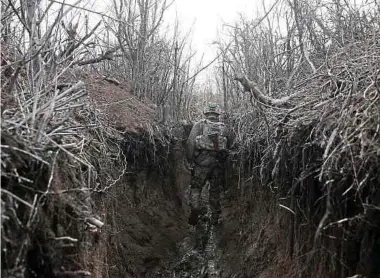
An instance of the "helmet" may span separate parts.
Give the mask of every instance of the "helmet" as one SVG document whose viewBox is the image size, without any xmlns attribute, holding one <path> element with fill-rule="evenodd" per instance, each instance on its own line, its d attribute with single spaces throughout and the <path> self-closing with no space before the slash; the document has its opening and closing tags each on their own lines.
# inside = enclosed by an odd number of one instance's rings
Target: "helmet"
<svg viewBox="0 0 380 278">
<path fill-rule="evenodd" d="M 220 107 L 217 103 L 209 102 L 208 102 L 204 108 L 203 113 L 204 114 L 206 115 L 210 113 L 214 113 L 218 115 L 220 115 L 221 111 Z"/>
</svg>

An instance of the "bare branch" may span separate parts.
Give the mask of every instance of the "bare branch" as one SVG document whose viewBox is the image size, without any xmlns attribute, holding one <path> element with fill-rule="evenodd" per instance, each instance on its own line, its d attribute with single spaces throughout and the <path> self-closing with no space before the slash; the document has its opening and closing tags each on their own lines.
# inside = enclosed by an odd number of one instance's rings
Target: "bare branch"
<svg viewBox="0 0 380 278">
<path fill-rule="evenodd" d="M 245 76 L 241 75 L 236 75 L 235 80 L 239 81 L 242 85 L 244 89 L 244 91 L 249 92 L 251 92 L 255 99 L 262 103 L 270 106 L 279 107 L 290 106 L 290 100 L 295 97 L 299 95 L 299 93 L 298 93 L 278 99 L 274 99 L 264 94 L 256 83 L 250 80 Z"/>
</svg>

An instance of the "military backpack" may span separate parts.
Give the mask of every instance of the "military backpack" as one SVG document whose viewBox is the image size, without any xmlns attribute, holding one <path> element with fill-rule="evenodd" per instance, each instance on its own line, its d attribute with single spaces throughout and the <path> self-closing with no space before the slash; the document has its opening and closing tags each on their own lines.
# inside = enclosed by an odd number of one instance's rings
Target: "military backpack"
<svg viewBox="0 0 380 278">
<path fill-rule="evenodd" d="M 202 121 L 202 134 L 197 136 L 195 140 L 195 145 L 197 149 L 202 150 L 209 150 L 218 152 L 227 149 L 227 139 L 226 134 L 227 132 L 225 124 L 221 122 L 213 122 L 206 119 Z"/>
</svg>

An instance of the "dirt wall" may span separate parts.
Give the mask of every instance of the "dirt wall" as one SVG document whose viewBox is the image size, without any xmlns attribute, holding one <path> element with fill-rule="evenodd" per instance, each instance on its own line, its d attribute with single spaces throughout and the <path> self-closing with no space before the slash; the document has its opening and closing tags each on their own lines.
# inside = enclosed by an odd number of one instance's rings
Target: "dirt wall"
<svg viewBox="0 0 380 278">
<path fill-rule="evenodd" d="M 96 201 L 96 206 L 105 219 L 105 227 L 99 236 L 98 240 L 85 255 L 90 268 L 96 277 L 148 277 L 166 269 L 171 259 L 176 257 L 177 245 L 187 234 L 186 204 L 183 199 L 183 185 L 189 181 L 189 173 L 183 167 L 183 149 L 180 141 L 171 146 L 170 154 L 167 158 L 165 167 L 154 167 L 147 162 L 132 168 L 132 172 L 126 174 L 120 182 L 111 188 L 107 193 L 99 194 L 95 197 Z M 165 165 L 162 160 L 160 166 Z"/>
<path fill-rule="evenodd" d="M 343 194 L 342 182 L 350 183 L 354 177 L 339 173 L 331 177 L 331 187 L 319 181 L 318 176 L 313 174 L 320 165 L 321 150 L 309 143 L 301 149 L 293 148 L 283 155 L 292 159 L 285 160 L 286 167 L 281 167 L 277 178 L 259 179 L 265 170 L 270 173 L 273 168 L 259 169 L 258 164 L 263 158 L 256 153 L 246 157 L 245 164 L 239 159 L 229 166 L 229 188 L 224 197 L 222 237 L 220 247 L 223 251 L 223 277 L 364 277 L 379 277 L 379 269 L 378 265 L 380 232 L 378 222 L 378 210 L 364 206 L 358 194 Z M 360 193 L 368 203 L 378 203 L 379 197 L 376 187 L 379 176 L 375 176 Z M 330 225 L 325 224 L 326 219 L 330 221 Z"/>
</svg>

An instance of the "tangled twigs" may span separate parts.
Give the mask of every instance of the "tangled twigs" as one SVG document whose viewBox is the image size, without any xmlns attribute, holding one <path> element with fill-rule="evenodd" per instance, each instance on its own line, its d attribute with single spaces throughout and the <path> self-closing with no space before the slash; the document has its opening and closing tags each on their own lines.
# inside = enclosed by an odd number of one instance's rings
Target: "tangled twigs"
<svg viewBox="0 0 380 278">
<path fill-rule="evenodd" d="M 378 235 L 378 213 L 380 205 L 376 195 L 379 189 L 380 141 L 380 81 L 379 77 L 380 53 L 380 44 L 371 39 L 342 48 L 327 59 L 327 63 L 305 80 L 299 80 L 293 87 L 296 91 L 290 96 L 276 100 L 268 97 L 259 89 L 258 85 L 243 76 L 237 78 L 246 91 L 250 92 L 266 114 L 265 120 L 256 110 L 236 118 L 235 130 L 242 154 L 247 163 L 253 164 L 252 175 L 253 179 L 257 173 L 257 182 L 268 181 L 271 189 L 281 200 L 296 200 L 287 204 L 283 201 L 279 207 L 293 211 L 295 219 L 308 223 L 303 227 L 298 227 L 299 231 L 292 240 L 308 236 L 299 245 L 310 244 L 315 250 L 324 249 L 329 250 L 331 258 L 341 252 L 349 252 L 350 245 L 346 242 L 354 242 L 358 245 L 356 252 L 361 253 L 376 249 L 376 246 L 366 246 L 362 239 L 363 236 Z M 307 262 L 324 263 L 330 255 L 314 253 L 308 257 Z M 346 263 L 346 256 L 340 255 L 342 266 Z M 277 109 L 291 103 L 292 109 Z M 296 250 L 302 256 L 304 249 Z M 268 138 L 267 130 L 271 131 Z M 365 256 L 359 259 L 365 261 Z M 260 171 L 255 171 L 258 166 Z"/>
<path fill-rule="evenodd" d="M 10 276 L 19 271 L 23 272 L 28 271 L 25 265 L 28 252 L 34 248 L 34 244 L 45 244 L 43 237 L 38 237 L 40 242 L 36 243 L 35 235 L 41 234 L 40 229 L 48 231 L 53 228 L 45 225 L 43 219 L 53 216 L 44 216 L 43 206 L 51 207 L 56 205 L 51 203 L 52 196 L 57 199 L 56 207 L 64 205 L 70 207 L 75 214 L 70 216 L 79 219 L 91 219 L 100 229 L 103 224 L 97 217 L 93 215 L 91 204 L 84 202 L 78 202 L 77 196 L 88 194 L 94 182 L 93 178 L 94 166 L 89 158 L 90 148 L 83 148 L 85 143 L 92 140 L 85 132 L 87 124 L 95 128 L 91 119 L 78 117 L 79 114 L 86 115 L 91 110 L 85 97 L 87 93 L 84 89 L 84 82 L 80 81 L 71 86 L 65 86 L 60 89 L 53 86 L 42 86 L 37 99 L 32 95 L 27 93 L 29 84 L 24 82 L 19 75 L 19 91 L 14 92 L 17 97 L 18 106 L 9 106 L 3 111 L 1 126 L 2 137 L 1 150 L 2 184 L 1 196 L 2 202 L 2 238 L 7 258 L 4 266 Z M 67 194 L 51 194 L 55 192 L 59 192 L 62 185 L 60 181 L 64 175 L 73 175 L 73 182 L 64 184 Z M 64 216 L 62 216 L 60 225 L 66 225 Z M 63 171 L 57 172 L 59 167 L 67 168 Z M 62 237 L 69 236 L 65 233 L 61 233 Z M 81 171 L 71 171 L 72 167 Z M 89 170 L 83 172 L 84 167 Z"/>
<path fill-rule="evenodd" d="M 276 113 L 267 110 L 265 122 L 274 125 L 273 131 L 286 113 L 290 117 L 284 128 L 288 131 L 281 136 L 284 138 L 296 135 L 299 127 L 313 125 L 312 133 L 310 138 L 314 138 L 314 142 L 323 148 L 323 164 L 320 176 L 329 174 L 323 170 L 328 169 L 348 153 L 348 144 L 352 145 L 356 142 L 361 145 L 359 153 L 351 155 L 359 155 L 362 161 L 365 154 L 372 155 L 378 153 L 378 123 L 379 115 L 377 107 L 379 102 L 379 71 L 378 67 L 379 62 L 380 45 L 369 42 L 357 43 L 341 50 L 328 60 L 329 67 L 320 69 L 303 87 L 295 86 L 301 88 L 290 96 L 276 100 L 265 96 L 255 83 L 244 76 L 237 76 L 237 80 L 242 83 L 245 90 L 251 92 L 260 103 L 276 106 L 281 106 L 293 99 L 294 108 L 285 112 L 280 110 Z M 260 120 L 239 125 L 239 133 L 246 134 L 241 142 L 257 142 L 262 140 L 261 128 L 252 125 L 260 124 Z M 256 130 L 254 139 L 248 134 L 253 134 L 250 130 Z M 273 152 L 278 153 L 278 147 Z M 357 161 L 355 157 L 350 161 Z"/>
</svg>

